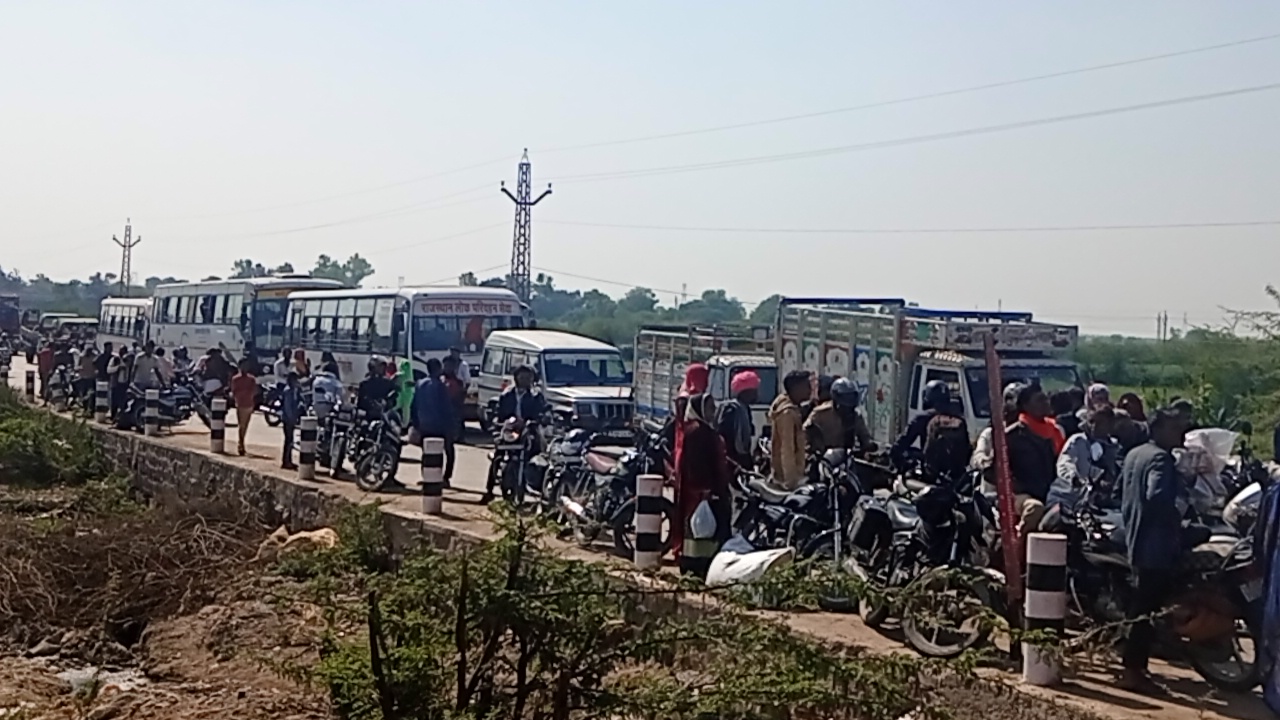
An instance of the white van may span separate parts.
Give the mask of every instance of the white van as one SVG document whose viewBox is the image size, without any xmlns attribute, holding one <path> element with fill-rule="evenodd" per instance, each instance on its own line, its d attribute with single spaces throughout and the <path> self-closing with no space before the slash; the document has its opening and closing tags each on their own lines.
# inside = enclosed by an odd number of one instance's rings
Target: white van
<svg viewBox="0 0 1280 720">
<path fill-rule="evenodd" d="M 621 438 L 630 438 L 633 409 L 631 372 L 626 369 L 621 353 L 615 346 L 587 337 L 567 332 L 548 330 L 496 330 L 490 334 L 486 342 L 477 380 L 483 427 L 492 428 L 499 395 L 514 383 L 513 372 L 524 364 L 533 369 L 546 400 L 564 427 L 577 427 Z"/>
</svg>

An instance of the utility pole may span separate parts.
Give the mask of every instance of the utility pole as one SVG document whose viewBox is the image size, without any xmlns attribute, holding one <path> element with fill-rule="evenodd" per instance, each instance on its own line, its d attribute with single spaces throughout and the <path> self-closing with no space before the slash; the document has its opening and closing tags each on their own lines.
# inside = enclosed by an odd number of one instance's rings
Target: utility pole
<svg viewBox="0 0 1280 720">
<path fill-rule="evenodd" d="M 141 236 L 132 238 L 130 219 L 127 218 L 124 230 L 124 237 L 123 241 L 113 235 L 113 241 L 122 248 L 122 263 L 119 281 L 121 297 L 128 297 L 131 283 L 131 260 L 132 248 L 141 243 Z"/>
<path fill-rule="evenodd" d="M 526 148 L 518 166 L 517 190 L 515 195 L 505 188 L 504 182 L 500 189 L 516 204 L 510 277 L 511 288 L 523 303 L 528 303 L 531 296 L 531 208 L 552 192 L 550 183 L 544 192 L 535 199 L 531 199 L 531 166 Z"/>
</svg>

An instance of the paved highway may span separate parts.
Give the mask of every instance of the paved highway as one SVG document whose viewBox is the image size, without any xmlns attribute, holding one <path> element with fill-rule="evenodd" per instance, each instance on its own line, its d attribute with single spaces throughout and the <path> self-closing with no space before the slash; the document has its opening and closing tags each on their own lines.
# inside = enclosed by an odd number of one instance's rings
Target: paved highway
<svg viewBox="0 0 1280 720">
<path fill-rule="evenodd" d="M 470 445 L 459 445 L 452 487 L 456 492 L 478 494 L 484 492 L 489 460 L 487 449 Z M 283 442 L 283 429 L 269 427 L 260 414 L 256 414 L 250 424 L 246 443 L 248 454 L 254 458 L 280 461 Z M 406 447 L 402 454 L 403 462 L 397 475 L 398 480 L 414 490 L 419 486 L 420 472 L 418 464 L 421 454 L 418 448 Z M 14 355 L 8 383 L 21 393 L 24 385 L 25 370 L 35 368 L 26 364 L 23 357 Z M 181 436 L 199 435 L 207 437 L 208 431 L 198 419 L 194 419 L 174 429 L 173 434 Z M 229 412 L 226 445 L 228 453 L 235 454 L 237 433 L 234 414 Z M 469 430 L 467 442 L 487 444 L 487 438 L 473 425 Z M 317 466 L 317 474 L 322 477 L 327 476 L 327 470 Z M 347 471 L 351 467 L 348 460 Z"/>
</svg>

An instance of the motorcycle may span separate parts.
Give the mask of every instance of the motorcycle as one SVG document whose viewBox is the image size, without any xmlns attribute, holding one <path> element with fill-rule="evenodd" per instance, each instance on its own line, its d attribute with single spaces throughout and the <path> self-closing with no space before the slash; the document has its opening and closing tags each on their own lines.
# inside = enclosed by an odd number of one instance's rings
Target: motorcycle
<svg viewBox="0 0 1280 720">
<path fill-rule="evenodd" d="M 523 505 L 527 494 L 531 489 L 536 493 L 541 491 L 547 463 L 539 454 L 540 441 L 539 430 L 541 424 L 536 420 L 522 421 L 516 418 L 508 418 L 501 426 L 495 440 L 494 452 L 490 454 L 489 486 L 496 485 L 500 488 L 503 499 L 517 508 Z"/>
<path fill-rule="evenodd" d="M 176 382 L 174 384 L 160 388 L 159 399 L 159 427 L 164 428 L 171 428 L 190 419 L 197 411 L 197 406 L 203 406 L 203 401 L 198 393 L 188 384 Z M 145 390 L 135 384 L 128 388 L 128 402 L 125 409 L 117 416 L 117 427 L 123 429 L 132 429 L 141 433 L 145 426 Z"/>
<path fill-rule="evenodd" d="M 788 547 L 794 548 L 799 558 L 817 561 L 836 574 L 854 572 L 850 567 L 848 531 L 859 499 L 865 492 L 858 473 L 854 453 L 838 448 L 829 450 L 813 459 L 815 480 L 793 491 L 782 491 L 770 486 L 762 477 L 743 473 L 736 481 L 740 508 L 733 528 L 754 547 L 762 549 Z M 835 583 L 819 597 L 819 605 L 829 611 L 848 612 L 856 608 L 857 600 L 846 593 L 842 583 Z"/>
<path fill-rule="evenodd" d="M 280 408 L 282 404 L 283 388 L 279 383 L 265 388 L 260 387 L 256 403 L 258 409 L 262 414 L 266 423 L 270 427 L 277 427 L 282 421 Z"/>
<path fill-rule="evenodd" d="M 1261 682 L 1256 660 L 1245 660 L 1242 639 L 1251 639 L 1255 648 L 1261 631 L 1263 570 L 1254 560 L 1253 539 L 1219 534 L 1208 536 L 1207 528 L 1200 528 L 1209 540 L 1195 544 L 1179 563 L 1172 611 L 1155 622 L 1166 645 L 1176 648 L 1206 681 L 1221 689 L 1246 692 Z M 1068 607 L 1078 623 L 1085 619 L 1104 624 L 1123 624 L 1132 591 L 1131 572 L 1127 559 L 1123 530 L 1112 522 L 1113 518 L 1090 502 L 1070 510 L 1057 505 L 1047 513 L 1040 529 L 1065 534 L 1068 539 Z M 1086 486 L 1086 498 L 1092 491 Z"/>
<path fill-rule="evenodd" d="M 668 455 L 661 435 L 639 431 L 635 446 L 628 448 L 616 459 L 591 449 L 592 436 L 583 430 L 574 430 L 550 448 L 551 468 L 543 495 L 546 502 L 554 503 L 558 517 L 572 532 L 576 541 L 583 546 L 591 546 L 606 526 L 610 528 L 616 555 L 628 558 L 634 556 L 634 543 L 637 482 L 640 475 L 661 474 Z M 664 555 L 671 550 L 672 536 L 669 530 L 675 516 L 675 505 L 664 496 L 660 501 L 660 514 L 668 530 L 661 538 L 660 553 Z"/>
<path fill-rule="evenodd" d="M 889 499 L 864 496 L 858 503 L 850 533 L 854 552 L 854 572 L 879 593 L 863 602 L 863 621 L 872 628 L 883 624 L 895 607 L 886 595 L 897 590 L 908 598 L 899 604 L 903 631 L 909 645 L 925 656 L 951 658 L 985 641 L 991 629 L 981 618 L 991 608 L 1002 613 L 1003 594 L 994 590 L 1004 584 L 1004 575 L 989 566 L 996 539 L 996 520 L 992 506 L 979 491 L 979 478 L 971 473 L 944 480 L 932 485 L 910 475 L 899 478 Z M 939 604 L 933 607 L 920 607 L 923 602 Z"/>
<path fill-rule="evenodd" d="M 363 419 L 363 411 L 350 404 L 343 403 L 336 406 L 325 418 L 319 433 L 316 456 L 317 463 L 329 469 L 332 477 L 342 473 L 345 461 L 355 439 L 357 423 Z"/>
<path fill-rule="evenodd" d="M 399 415 L 394 409 L 383 409 L 380 415 L 358 426 L 353 437 L 351 456 L 354 467 L 356 486 L 366 492 L 376 492 L 395 480 L 400 462 L 402 427 Z"/>
</svg>

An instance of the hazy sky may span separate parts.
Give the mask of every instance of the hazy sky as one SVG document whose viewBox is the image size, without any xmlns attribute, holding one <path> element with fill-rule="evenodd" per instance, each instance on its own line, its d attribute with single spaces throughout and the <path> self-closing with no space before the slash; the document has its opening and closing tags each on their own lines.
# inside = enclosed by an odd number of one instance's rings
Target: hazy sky
<svg viewBox="0 0 1280 720">
<path fill-rule="evenodd" d="M 1280 89 L 989 133 L 878 147 L 870 144 L 1280 83 L 1280 39 L 947 97 L 674 138 L 573 149 L 577 146 L 820 112 L 1174 52 L 1280 33 L 1280 4 L 1272 0 L 1099 2 L 422 2 L 2 2 L 0 8 L 0 266 L 61 279 L 118 269 L 119 251 L 110 239 L 129 216 L 144 242 L 134 251 L 137 276 L 225 274 L 236 257 L 309 266 L 318 253 L 366 255 L 378 270 L 372 284 L 440 281 L 470 269 L 496 275 L 509 263 L 512 207 L 497 184 L 513 184 L 521 148 L 530 148 L 536 189 L 555 180 L 555 191 L 534 212 L 534 265 L 567 286 L 623 292 L 630 283 L 693 294 L 717 286 L 749 302 L 774 293 L 907 297 L 928 306 L 1027 309 L 1098 332 L 1154 333 L 1154 314 L 1168 309 L 1172 326 L 1216 321 L 1220 306 L 1265 307 L 1264 285 L 1280 281 L 1280 226 L 1079 232 L 825 234 L 658 231 L 556 223 L 739 228 L 932 229 L 1280 221 Z M 697 171 L 609 177 L 613 173 L 847 147 L 850 151 Z M 567 273 L 620 283 L 605 286 Z"/>
</svg>

